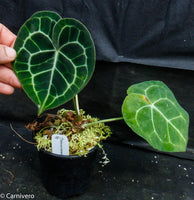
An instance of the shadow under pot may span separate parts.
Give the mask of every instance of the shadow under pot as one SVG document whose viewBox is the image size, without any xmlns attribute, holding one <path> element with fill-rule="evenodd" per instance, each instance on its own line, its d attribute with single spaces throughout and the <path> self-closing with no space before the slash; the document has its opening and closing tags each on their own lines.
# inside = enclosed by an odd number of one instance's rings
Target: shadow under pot
<svg viewBox="0 0 194 200">
<path fill-rule="evenodd" d="M 83 194 L 85 192 L 89 185 L 97 154 L 98 147 L 97 146 L 90 150 L 86 157 L 77 155 L 71 156 L 66 156 L 55 154 L 42 150 L 39 151 L 40 164 L 41 168 L 41 172 L 43 183 L 45 187 L 49 193 L 60 198 L 66 198 L 72 196 Z"/>
</svg>

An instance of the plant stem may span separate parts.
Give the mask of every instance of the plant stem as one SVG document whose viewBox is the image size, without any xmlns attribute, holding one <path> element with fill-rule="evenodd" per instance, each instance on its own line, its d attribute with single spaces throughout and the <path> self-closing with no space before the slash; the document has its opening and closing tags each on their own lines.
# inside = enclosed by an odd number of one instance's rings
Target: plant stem
<svg viewBox="0 0 194 200">
<path fill-rule="evenodd" d="M 125 119 L 122 117 L 116 117 L 118 118 L 113 118 L 101 120 L 93 122 L 83 125 L 84 128 L 95 124 L 102 123 L 111 122 Z"/>
<path fill-rule="evenodd" d="M 77 121 L 80 121 L 80 115 L 79 106 L 78 95 L 75 95 L 75 97 L 73 99 L 74 108 L 76 113 L 77 119 Z"/>
</svg>

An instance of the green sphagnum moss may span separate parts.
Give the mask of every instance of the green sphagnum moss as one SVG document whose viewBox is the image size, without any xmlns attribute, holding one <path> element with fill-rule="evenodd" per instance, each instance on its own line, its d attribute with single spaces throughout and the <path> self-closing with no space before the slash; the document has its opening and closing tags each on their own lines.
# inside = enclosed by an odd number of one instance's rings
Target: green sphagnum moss
<svg viewBox="0 0 194 200">
<path fill-rule="evenodd" d="M 70 120 L 69 121 L 67 116 L 71 113 L 71 115 L 76 116 L 76 112 L 71 110 L 62 109 L 57 112 L 57 117 L 51 125 L 43 128 L 36 134 L 35 139 L 37 143 L 37 148 L 38 150 L 43 149 L 47 151 L 52 152 L 51 138 L 48 133 L 52 132 L 52 134 L 63 134 L 67 136 L 69 140 L 69 154 L 72 155 L 86 155 L 90 149 L 97 145 L 101 148 L 103 148 L 99 141 L 106 140 L 111 135 L 111 131 L 109 127 L 102 122 L 97 123 L 97 122 L 100 119 L 89 116 L 91 115 L 86 115 L 84 111 L 80 109 L 80 116 L 82 120 L 81 120 L 80 124 L 78 124 Z M 96 122 L 90 126 L 87 126 L 88 123 L 94 123 L 92 122 Z"/>
</svg>

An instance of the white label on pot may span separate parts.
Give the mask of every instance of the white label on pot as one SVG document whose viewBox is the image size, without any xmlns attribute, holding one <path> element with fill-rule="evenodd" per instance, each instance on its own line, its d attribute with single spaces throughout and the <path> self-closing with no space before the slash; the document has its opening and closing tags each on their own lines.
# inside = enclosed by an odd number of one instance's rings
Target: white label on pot
<svg viewBox="0 0 194 200">
<path fill-rule="evenodd" d="M 69 155 L 69 143 L 68 139 L 65 135 L 53 134 L 52 137 L 52 153 L 58 154 L 61 155 Z"/>
</svg>

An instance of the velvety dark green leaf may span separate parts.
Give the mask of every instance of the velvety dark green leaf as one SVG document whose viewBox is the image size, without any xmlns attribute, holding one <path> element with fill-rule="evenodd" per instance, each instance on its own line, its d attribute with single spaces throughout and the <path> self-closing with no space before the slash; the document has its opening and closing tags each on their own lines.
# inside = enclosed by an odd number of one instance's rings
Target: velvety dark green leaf
<svg viewBox="0 0 194 200">
<path fill-rule="evenodd" d="M 39 114 L 48 109 L 54 108 L 65 103 L 74 97 L 89 81 L 93 73 L 95 65 L 95 49 L 93 41 L 89 32 L 85 26 L 77 20 L 69 18 L 63 19 L 56 13 L 48 11 L 42 11 L 34 14 L 31 18 L 26 21 L 19 31 L 14 47 L 17 52 L 17 56 L 13 68 L 23 87 L 23 88 L 28 95 L 38 107 L 38 114 Z"/>
<path fill-rule="evenodd" d="M 125 121 L 131 129 L 146 140 L 147 140 L 150 145 L 155 148 L 162 151 L 177 152 L 186 150 L 188 139 L 188 134 L 189 118 L 188 114 L 178 103 L 170 89 L 162 82 L 158 81 L 149 81 L 137 84 L 132 86 L 127 90 L 127 94 L 128 94 L 123 103 L 122 110 L 123 116 Z"/>
</svg>

